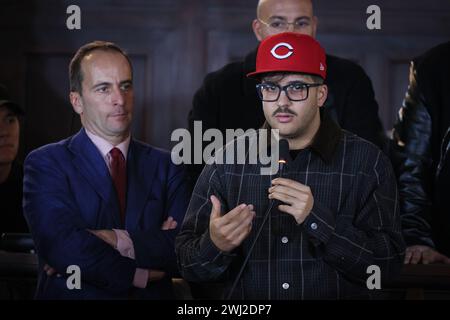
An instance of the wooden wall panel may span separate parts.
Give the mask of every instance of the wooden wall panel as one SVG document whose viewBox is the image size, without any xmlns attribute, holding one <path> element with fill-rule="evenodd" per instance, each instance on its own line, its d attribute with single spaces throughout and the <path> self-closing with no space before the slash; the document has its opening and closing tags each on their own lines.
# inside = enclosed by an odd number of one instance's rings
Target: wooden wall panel
<svg viewBox="0 0 450 320">
<path fill-rule="evenodd" d="M 31 53 L 27 55 L 26 68 L 25 92 L 24 90 L 26 116 L 23 129 L 25 137 L 23 142 L 24 149 L 30 151 L 46 143 L 58 141 L 77 131 L 80 124 L 68 100 L 69 84 L 67 73 L 67 66 L 70 60 L 70 55 L 54 53 L 50 54 Z"/>
<path fill-rule="evenodd" d="M 187 118 L 193 95 L 200 85 L 206 73 L 221 68 L 224 64 L 241 59 L 256 46 L 257 42 L 251 29 L 251 22 L 255 15 L 256 0 L 99 0 L 95 1 L 83 0 L 1 0 L 0 5 L 0 36 L 2 40 L 0 55 L 0 82 L 7 84 L 14 98 L 27 108 L 28 115 L 23 133 L 21 158 L 35 147 L 63 138 L 77 129 L 79 124 L 73 116 L 68 99 L 67 63 L 77 48 L 87 42 L 98 39 L 114 41 L 130 53 L 134 65 L 136 104 L 133 131 L 136 137 L 159 147 L 170 148 L 170 135 L 173 130 L 187 125 Z M 380 116 L 387 131 L 391 128 L 406 88 L 408 60 L 437 44 L 450 39 L 450 2 L 446 0 L 376 1 L 382 10 L 382 30 L 370 31 L 366 28 L 366 8 L 373 2 L 368 0 L 351 0 L 341 1 L 324 0 L 316 2 L 315 10 L 320 20 L 318 38 L 329 53 L 350 59 L 361 64 L 371 78 L 380 108 Z M 82 30 L 70 31 L 66 28 L 66 7 L 72 4 L 80 5 L 82 12 Z"/>
</svg>

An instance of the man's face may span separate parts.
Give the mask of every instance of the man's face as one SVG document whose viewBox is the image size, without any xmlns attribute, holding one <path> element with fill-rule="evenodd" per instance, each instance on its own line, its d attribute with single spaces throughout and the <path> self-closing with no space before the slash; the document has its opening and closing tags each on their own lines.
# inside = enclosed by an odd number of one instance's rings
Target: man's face
<svg viewBox="0 0 450 320">
<path fill-rule="evenodd" d="M 0 106 L 0 165 L 9 164 L 13 162 L 17 155 L 19 144 L 19 134 L 20 130 L 19 121 L 15 113 L 8 108 L 4 106 Z"/>
<path fill-rule="evenodd" d="M 313 8 L 311 0 L 261 0 L 258 9 L 258 19 L 253 20 L 253 30 L 258 40 L 261 41 L 269 36 L 288 31 L 307 35 L 315 37 L 316 33 L 317 19 L 313 13 Z M 286 28 L 282 28 L 283 23 L 290 23 Z"/>
<path fill-rule="evenodd" d="M 122 54 L 112 51 L 108 51 L 96 50 L 84 57 L 81 63 L 81 67 L 83 76 L 81 96 L 78 92 L 71 92 L 70 97 L 75 111 L 80 115 L 83 126 L 88 130 L 97 135 L 109 141 L 121 141 L 129 135 L 131 125 L 133 106 L 132 72 L 129 64 L 127 60 Z"/>
<path fill-rule="evenodd" d="M 266 119 L 272 129 L 279 129 L 280 136 L 285 138 L 294 139 L 301 137 L 307 136 L 314 122 L 320 121 L 320 116 L 319 109 L 325 102 L 327 94 L 327 88 L 325 84 L 317 87 L 311 87 L 303 90 L 308 90 L 308 98 L 303 101 L 292 101 L 288 99 L 286 92 L 282 91 L 277 101 L 273 102 L 267 102 L 263 101 L 263 108 Z M 263 78 L 262 83 L 279 85 L 281 87 L 291 84 L 294 85 L 299 83 L 314 83 L 311 77 L 307 75 L 295 74 L 289 75 L 276 75 Z"/>
</svg>

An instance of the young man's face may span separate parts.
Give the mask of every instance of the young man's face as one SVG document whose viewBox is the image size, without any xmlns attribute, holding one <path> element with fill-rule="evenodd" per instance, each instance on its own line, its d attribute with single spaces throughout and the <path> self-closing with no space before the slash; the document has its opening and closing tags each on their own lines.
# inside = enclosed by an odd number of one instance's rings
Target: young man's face
<svg viewBox="0 0 450 320">
<path fill-rule="evenodd" d="M 71 102 L 76 112 L 80 114 L 81 120 L 84 127 L 95 134 L 109 141 L 116 141 L 128 137 L 130 131 L 134 99 L 132 83 L 132 73 L 131 68 L 127 60 L 122 54 L 112 51 L 108 51 L 96 50 L 84 57 L 81 64 L 82 74 L 83 72 L 82 94 L 75 92 L 71 92 Z"/>
<path fill-rule="evenodd" d="M 260 42 L 269 36 L 288 31 L 308 35 L 314 37 L 316 36 L 317 19 L 313 13 L 313 8 L 311 0 L 263 0 L 259 2 L 258 11 L 258 19 L 253 20 L 253 29 L 256 36 Z M 283 23 L 290 23 L 287 28 L 283 28 Z"/>
<path fill-rule="evenodd" d="M 320 123 L 320 116 L 319 109 L 325 102 L 327 95 L 327 89 L 326 85 L 321 85 L 317 87 L 312 87 L 303 89 L 308 91 L 307 99 L 302 101 L 291 101 L 287 96 L 286 91 L 281 91 L 280 95 L 277 101 L 271 102 L 262 102 L 266 120 L 272 129 L 278 129 L 282 138 L 295 139 L 307 136 L 310 132 L 312 127 L 316 124 Z M 264 77 L 261 84 L 274 84 L 283 87 L 287 85 L 292 85 L 291 98 L 296 98 L 297 93 L 295 93 L 296 84 L 307 83 L 312 84 L 314 82 L 311 76 L 298 74 L 290 74 L 286 75 L 276 75 Z M 304 92 L 301 97 L 305 97 L 306 92 Z"/>
<path fill-rule="evenodd" d="M 9 164 L 13 162 L 17 155 L 18 150 L 19 146 L 19 138 L 20 130 L 19 121 L 16 114 L 9 109 L 10 108 L 4 106 L 0 106 L 0 165 Z"/>
</svg>

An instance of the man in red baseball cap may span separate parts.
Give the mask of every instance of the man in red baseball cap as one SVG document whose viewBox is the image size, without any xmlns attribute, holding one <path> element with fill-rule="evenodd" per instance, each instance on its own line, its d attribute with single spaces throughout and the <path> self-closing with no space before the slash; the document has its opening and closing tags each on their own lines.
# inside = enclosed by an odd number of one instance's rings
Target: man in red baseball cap
<svg viewBox="0 0 450 320">
<path fill-rule="evenodd" d="M 223 281 L 225 288 L 224 297 L 239 299 L 343 299 L 379 297 L 380 289 L 401 268 L 405 246 L 401 232 L 395 178 L 388 158 L 374 145 L 350 132 L 341 129 L 327 114 L 319 112 L 327 97 L 325 53 L 319 43 L 310 36 L 284 32 L 265 39 L 258 48 L 256 70 L 247 76 L 258 78 L 257 92 L 262 102 L 267 128 L 278 129 L 280 137 L 288 141 L 290 152 L 282 177 L 260 175 L 261 165 L 213 164 L 206 165 L 196 184 L 184 222 L 176 241 L 176 248 L 181 273 L 186 280 L 198 283 Z M 370 281 L 368 271 L 377 270 L 375 281 Z"/>
<path fill-rule="evenodd" d="M 257 87 L 257 92 L 263 103 L 263 108 L 266 122 L 271 128 L 280 130 L 280 135 L 290 137 L 301 134 L 303 138 L 297 142 L 292 141 L 291 149 L 301 149 L 310 142 L 320 125 L 320 118 L 319 109 L 325 102 L 328 93 L 327 86 L 323 84 L 326 77 L 326 58 L 325 51 L 316 40 L 309 36 L 295 33 L 282 33 L 268 38 L 262 42 L 258 51 L 256 63 L 256 70 L 246 76 L 263 80 Z"/>
</svg>

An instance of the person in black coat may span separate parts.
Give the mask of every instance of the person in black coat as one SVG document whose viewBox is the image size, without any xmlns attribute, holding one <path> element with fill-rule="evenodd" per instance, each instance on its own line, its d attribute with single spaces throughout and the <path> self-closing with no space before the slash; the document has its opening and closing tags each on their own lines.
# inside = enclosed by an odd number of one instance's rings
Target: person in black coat
<svg viewBox="0 0 450 320">
<path fill-rule="evenodd" d="M 0 84 L 0 237 L 3 232 L 14 233 L 28 233 L 28 227 L 23 215 L 22 204 L 23 166 L 16 161 L 19 144 L 20 126 L 19 119 L 24 113 L 21 107 L 17 104 L 10 100 L 8 92 L 4 86 Z"/>
<path fill-rule="evenodd" d="M 192 135 L 194 131 L 194 121 L 202 121 L 202 132 L 210 128 L 216 128 L 225 133 L 226 129 L 240 129 L 260 128 L 264 121 L 264 117 L 261 103 L 257 96 L 255 80 L 246 78 L 246 74 L 255 69 L 256 49 L 246 56 L 244 61 L 228 64 L 221 69 L 207 75 L 202 86 L 196 93 L 193 100 L 193 106 L 189 114 L 189 128 Z M 351 61 L 333 56 L 327 55 L 326 61 L 329 74 L 326 83 L 329 89 L 329 95 L 324 108 L 328 113 L 342 128 L 357 134 L 383 148 L 386 140 L 382 125 L 378 113 L 378 107 L 370 79 L 360 66 Z M 257 17 L 253 22 L 253 30 L 256 37 L 260 41 L 271 35 L 287 31 L 292 31 L 316 37 L 317 18 L 313 13 L 312 0 L 262 0 L 258 2 Z M 203 166 L 198 164 L 189 167 L 192 189 L 195 184 Z"/>
<path fill-rule="evenodd" d="M 437 251 L 450 255 L 450 205 L 448 201 L 448 192 L 450 188 L 450 96 L 450 41 L 431 49 L 411 62 L 408 89 L 394 129 L 391 158 L 398 177 L 403 233 L 408 246 L 405 257 L 405 263 L 426 263 L 441 262 L 450 263 L 449 259 Z"/>
</svg>

